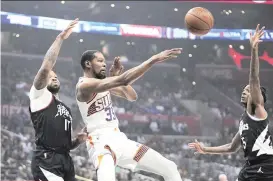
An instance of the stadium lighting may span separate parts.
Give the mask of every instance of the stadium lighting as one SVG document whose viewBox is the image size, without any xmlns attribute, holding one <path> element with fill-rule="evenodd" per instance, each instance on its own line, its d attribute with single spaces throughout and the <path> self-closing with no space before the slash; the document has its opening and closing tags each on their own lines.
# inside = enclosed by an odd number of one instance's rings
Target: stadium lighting
<svg viewBox="0 0 273 181">
<path fill-rule="evenodd" d="M 130 6 L 126 6 L 126 9 L 130 9 Z"/>
<path fill-rule="evenodd" d="M 61 4 L 65 4 L 65 1 L 61 1 Z"/>
<path fill-rule="evenodd" d="M 175 9 L 173 10 L 177 12 L 179 10 L 177 8 L 173 8 Z"/>
<path fill-rule="evenodd" d="M 115 4 L 111 4 L 111 7 L 115 7 Z"/>
</svg>

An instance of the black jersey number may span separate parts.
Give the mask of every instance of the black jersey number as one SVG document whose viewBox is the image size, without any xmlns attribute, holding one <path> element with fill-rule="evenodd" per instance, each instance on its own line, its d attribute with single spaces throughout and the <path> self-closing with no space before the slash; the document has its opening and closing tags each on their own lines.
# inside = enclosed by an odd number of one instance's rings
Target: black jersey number
<svg viewBox="0 0 273 181">
<path fill-rule="evenodd" d="M 68 131 L 71 127 L 71 121 L 66 119 L 65 120 L 65 131 Z"/>
<path fill-rule="evenodd" d="M 114 112 L 113 107 L 106 107 L 105 109 L 107 117 L 106 116 L 106 121 L 109 121 L 116 120 L 116 116 Z"/>
</svg>

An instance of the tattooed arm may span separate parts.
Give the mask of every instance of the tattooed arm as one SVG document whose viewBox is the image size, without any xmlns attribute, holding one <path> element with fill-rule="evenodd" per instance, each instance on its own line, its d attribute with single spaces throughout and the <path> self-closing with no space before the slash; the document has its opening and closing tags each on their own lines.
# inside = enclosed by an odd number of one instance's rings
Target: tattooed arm
<svg viewBox="0 0 273 181">
<path fill-rule="evenodd" d="M 258 24 L 254 35 L 250 37 L 251 53 L 251 59 L 250 68 L 249 81 L 250 95 L 250 99 L 247 104 L 247 111 L 251 114 L 252 114 L 257 118 L 263 120 L 267 117 L 267 113 L 264 107 L 264 102 L 260 85 L 259 72 L 259 64 L 258 47 L 259 43 L 263 41 L 259 39 L 264 35 L 264 28 L 263 26 L 260 30 L 259 28 L 259 24 Z M 255 109 L 253 113 L 253 104 L 255 105 Z"/>
<path fill-rule="evenodd" d="M 51 71 L 55 64 L 61 47 L 63 40 L 60 36 L 58 36 L 49 49 L 46 54 L 43 61 L 42 65 L 39 70 L 35 77 L 33 84 L 36 89 L 39 90 L 45 88 L 47 84 L 48 80 L 48 76 L 50 71 Z"/>
<path fill-rule="evenodd" d="M 42 65 L 39 70 L 35 77 L 34 82 L 33 84 L 36 89 L 36 90 L 40 90 L 46 87 L 48 80 L 48 76 L 50 71 L 51 71 L 55 64 L 61 47 L 63 40 L 68 38 L 76 24 L 78 23 L 78 19 L 76 19 L 70 23 L 67 28 L 58 35 L 56 39 L 51 46 L 47 52 L 44 58 Z"/>
<path fill-rule="evenodd" d="M 250 37 L 251 53 L 251 60 L 250 67 L 249 82 L 251 99 L 251 103 L 257 105 L 263 104 L 263 100 L 260 88 L 259 69 L 259 62 L 258 49 L 258 45 L 261 41 L 260 39 L 263 34 L 263 31 L 264 27 L 261 29 L 259 29 L 259 25 L 257 25 L 256 31 L 254 35 Z"/>
</svg>

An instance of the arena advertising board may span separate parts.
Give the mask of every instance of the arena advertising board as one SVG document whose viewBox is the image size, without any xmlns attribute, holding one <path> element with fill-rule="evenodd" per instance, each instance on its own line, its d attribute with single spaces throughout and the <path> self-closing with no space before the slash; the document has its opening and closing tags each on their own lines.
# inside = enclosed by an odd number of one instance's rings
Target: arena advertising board
<svg viewBox="0 0 273 181">
<path fill-rule="evenodd" d="M 74 32 L 81 33 L 96 33 L 113 35 L 124 36 L 130 36 L 148 38 L 155 38 L 178 39 L 189 39 L 196 40 L 194 39 L 213 40 L 234 40 L 241 41 L 249 39 L 250 32 L 255 30 L 245 29 L 213 29 L 207 34 L 203 36 L 196 36 L 190 33 L 185 29 L 177 27 L 168 27 L 152 26 L 142 25 L 122 24 L 108 23 L 102 22 L 80 21 L 78 25 L 74 28 Z M 59 19 L 55 18 L 38 16 L 34 16 L 1 11 L 1 20 L 2 24 L 17 24 L 19 25 L 42 29 L 48 29 L 60 31 L 66 26 L 67 26 L 70 20 Z M 260 38 L 264 41 L 273 41 L 273 30 L 265 30 L 265 34 Z"/>
</svg>

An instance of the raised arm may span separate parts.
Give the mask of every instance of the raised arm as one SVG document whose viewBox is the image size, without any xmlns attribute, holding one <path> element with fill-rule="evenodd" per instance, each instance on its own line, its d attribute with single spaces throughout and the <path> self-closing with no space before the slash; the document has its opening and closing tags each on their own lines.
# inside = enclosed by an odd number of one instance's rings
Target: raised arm
<svg viewBox="0 0 273 181">
<path fill-rule="evenodd" d="M 259 39 L 262 38 L 260 37 L 264 34 L 263 29 L 264 31 L 264 26 L 262 29 L 258 29 L 260 25 L 258 24 L 254 35 L 250 37 L 251 53 L 251 58 L 250 69 L 249 80 L 250 90 L 251 100 L 251 104 L 259 105 L 263 104 L 263 100 L 260 87 L 259 72 L 259 63 L 258 48 L 258 44 L 263 41 Z"/>
<path fill-rule="evenodd" d="M 129 101 L 133 101 L 137 100 L 138 95 L 137 94 L 133 87 L 130 85 L 126 86 L 117 87 L 112 89 L 110 89 L 110 93 L 114 95 L 128 100 Z M 121 65 L 120 58 L 121 57 L 115 57 L 113 64 L 110 69 L 109 72 L 109 77 L 118 76 L 123 73 L 124 69 L 125 68 Z"/>
<path fill-rule="evenodd" d="M 227 144 L 215 147 L 206 147 L 202 144 L 196 140 L 195 141 L 194 143 L 190 143 L 188 144 L 189 148 L 196 150 L 195 154 L 196 153 L 205 154 L 228 154 L 233 153 L 238 151 L 241 145 L 240 143 L 241 141 L 239 132 L 237 132 L 237 133 L 232 140 L 232 142 Z"/>
<path fill-rule="evenodd" d="M 75 27 L 78 22 L 78 19 L 76 19 L 70 23 L 66 29 L 59 34 L 51 46 L 48 50 L 45 56 L 42 64 L 38 72 L 35 77 L 33 84 L 36 89 L 39 90 L 45 88 L 47 85 L 49 74 L 56 62 L 62 43 L 64 39 L 67 39 L 72 32 L 73 28 Z"/>
<path fill-rule="evenodd" d="M 91 93 L 97 93 L 107 91 L 111 89 L 116 88 L 122 86 L 127 86 L 135 81 L 139 78 L 146 72 L 156 63 L 162 62 L 172 58 L 176 58 L 181 52 L 181 48 L 174 48 L 176 49 L 166 50 L 156 55 L 152 56 L 152 57 L 141 64 L 131 69 L 130 69 L 118 76 L 108 77 L 104 79 L 95 79 L 93 78 L 85 79 L 77 85 L 77 96 L 78 100 L 85 101 L 87 101 L 88 97 Z"/>
</svg>

